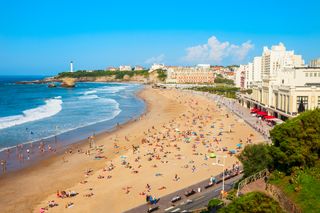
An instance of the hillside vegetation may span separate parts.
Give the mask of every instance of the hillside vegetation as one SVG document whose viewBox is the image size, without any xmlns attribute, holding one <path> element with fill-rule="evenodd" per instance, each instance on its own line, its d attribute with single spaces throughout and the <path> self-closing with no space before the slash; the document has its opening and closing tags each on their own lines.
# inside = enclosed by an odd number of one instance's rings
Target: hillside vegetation
<svg viewBox="0 0 320 213">
<path fill-rule="evenodd" d="M 275 127 L 270 133 L 272 141 L 272 145 L 259 144 L 246 146 L 242 153 L 238 157 L 244 166 L 245 176 L 249 176 L 259 171 L 264 168 L 268 168 L 271 172 L 269 182 L 279 187 L 297 206 L 301 208 L 303 212 L 317 212 L 320 208 L 320 161 L 319 157 L 320 153 L 320 109 L 316 109 L 311 111 L 307 111 L 295 118 L 288 120 L 284 123 Z"/>
</svg>

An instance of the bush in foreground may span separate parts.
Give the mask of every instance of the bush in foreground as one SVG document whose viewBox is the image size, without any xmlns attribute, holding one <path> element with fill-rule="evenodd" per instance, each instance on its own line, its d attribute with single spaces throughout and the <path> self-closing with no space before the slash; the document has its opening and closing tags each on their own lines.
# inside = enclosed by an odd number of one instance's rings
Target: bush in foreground
<svg viewBox="0 0 320 213">
<path fill-rule="evenodd" d="M 218 213 L 257 213 L 255 212 L 264 213 L 284 213 L 284 212 L 276 201 L 271 198 L 265 194 L 260 192 L 252 192 L 236 199 L 231 203 L 227 206 L 219 210 Z"/>
</svg>

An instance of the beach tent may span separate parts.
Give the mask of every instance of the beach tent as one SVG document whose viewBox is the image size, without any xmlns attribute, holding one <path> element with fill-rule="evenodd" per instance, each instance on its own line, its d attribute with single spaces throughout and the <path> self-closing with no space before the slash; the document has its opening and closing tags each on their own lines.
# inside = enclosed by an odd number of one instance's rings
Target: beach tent
<svg viewBox="0 0 320 213">
<path fill-rule="evenodd" d="M 214 153 L 210 153 L 209 156 L 211 158 L 216 158 L 216 154 Z"/>
<path fill-rule="evenodd" d="M 190 142 L 192 140 L 189 138 L 185 138 L 185 140 L 184 138 L 185 142 Z"/>
</svg>

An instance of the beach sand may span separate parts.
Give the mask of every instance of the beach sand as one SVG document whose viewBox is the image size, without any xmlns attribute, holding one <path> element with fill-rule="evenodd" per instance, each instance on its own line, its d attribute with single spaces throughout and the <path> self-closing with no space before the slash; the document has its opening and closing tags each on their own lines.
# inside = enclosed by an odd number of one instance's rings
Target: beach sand
<svg viewBox="0 0 320 213">
<path fill-rule="evenodd" d="M 236 146 L 242 139 L 243 147 L 248 143 L 258 143 L 264 139 L 259 135 L 243 121 L 205 98 L 176 90 L 167 90 L 153 89 L 148 87 L 139 94 L 148 103 L 148 112 L 139 119 L 128 124 L 109 134 L 99 135 L 95 140 L 96 149 L 92 148 L 86 143 L 82 145 L 80 150 L 72 150 L 71 154 L 58 155 L 29 168 L 12 173 L 0 179 L 0 191 L 2 212 L 39 212 L 40 207 L 48 207 L 48 201 L 53 201 L 59 205 L 52 208 L 48 208 L 50 212 L 121 212 L 145 203 L 145 194 L 160 197 L 203 180 L 222 172 L 222 167 L 211 165 L 217 160 L 209 158 L 209 153 L 213 152 L 219 155 L 227 155 L 226 162 L 226 168 L 231 168 L 237 161 L 236 156 L 231 156 L 221 150 L 222 147 L 239 151 Z M 79 194 L 73 197 L 58 198 L 56 194 L 57 190 L 69 192 L 73 191 Z M 71 208 L 65 208 L 69 202 Z M 176 174 L 178 178 L 174 181 Z"/>
</svg>

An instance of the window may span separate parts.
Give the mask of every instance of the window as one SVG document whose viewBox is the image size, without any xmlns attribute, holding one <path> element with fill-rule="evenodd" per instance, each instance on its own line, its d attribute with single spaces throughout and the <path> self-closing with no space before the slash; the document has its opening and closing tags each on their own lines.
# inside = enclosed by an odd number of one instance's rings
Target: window
<svg viewBox="0 0 320 213">
<path fill-rule="evenodd" d="M 318 108 L 320 108 L 320 96 L 318 96 Z"/>
<path fill-rule="evenodd" d="M 308 96 L 297 96 L 297 111 L 299 111 L 298 108 L 299 110 L 299 106 L 301 102 L 301 99 L 304 106 L 305 110 L 308 110 Z"/>
<path fill-rule="evenodd" d="M 305 77 L 308 77 L 308 73 L 305 73 Z"/>
</svg>

